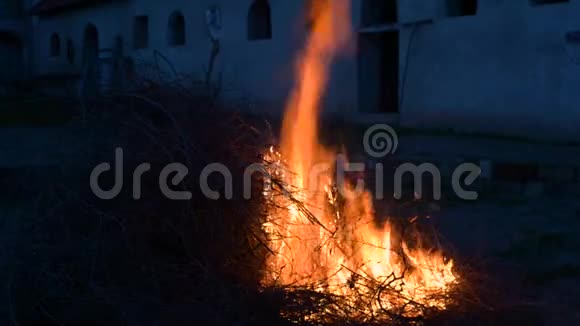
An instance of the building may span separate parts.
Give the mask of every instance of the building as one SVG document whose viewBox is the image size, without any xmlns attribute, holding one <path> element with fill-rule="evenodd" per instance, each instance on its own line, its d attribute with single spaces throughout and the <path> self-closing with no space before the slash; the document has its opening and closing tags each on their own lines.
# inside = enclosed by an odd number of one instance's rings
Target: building
<svg viewBox="0 0 580 326">
<path fill-rule="evenodd" d="M 28 50 L 25 44 L 30 44 L 29 34 L 30 20 L 26 13 L 26 3 L 21 0 L 2 0 L 0 4 L 0 83 L 13 80 L 21 79 L 26 77 L 28 73 Z"/>
<path fill-rule="evenodd" d="M 542 138 L 546 137 L 580 141 L 580 90 L 580 47 L 578 40 L 580 0 L 346 0 L 352 2 L 352 23 L 356 31 L 351 53 L 341 57 L 335 65 L 325 102 L 325 112 L 354 120 L 372 122 L 383 121 L 409 127 L 447 129 L 471 132 Z M 102 1 L 80 0 L 40 0 L 31 5 L 30 12 L 34 17 L 30 33 L 31 56 L 28 69 L 36 74 L 75 72 L 84 76 L 97 76 L 88 63 L 111 57 L 129 57 L 137 68 L 153 64 L 171 76 L 174 71 L 203 81 L 209 66 L 221 77 L 225 97 L 253 99 L 255 109 L 279 115 L 293 82 L 293 60 L 308 33 L 307 8 L 312 0 L 206 0 L 188 1 L 118 0 Z M 220 40 L 219 54 L 214 64 L 211 59 L 216 37 Z"/>
</svg>

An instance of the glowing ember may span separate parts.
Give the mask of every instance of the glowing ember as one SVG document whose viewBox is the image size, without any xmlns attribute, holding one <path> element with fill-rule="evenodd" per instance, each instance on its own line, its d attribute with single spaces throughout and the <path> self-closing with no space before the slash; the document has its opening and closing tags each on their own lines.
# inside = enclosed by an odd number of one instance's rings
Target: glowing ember
<svg viewBox="0 0 580 326">
<path fill-rule="evenodd" d="M 327 83 L 328 69 L 334 57 L 350 40 L 351 29 L 347 22 L 351 21 L 348 1 L 321 1 L 322 5 L 316 8 L 316 18 L 308 44 L 298 60 L 297 72 L 298 83 L 288 104 L 283 126 L 280 154 L 272 148 L 266 155 L 266 160 L 271 162 L 271 172 L 277 180 L 281 180 L 279 187 L 285 191 L 285 196 L 275 196 L 271 193 L 265 193 L 273 202 L 268 221 L 262 226 L 270 238 L 270 247 L 274 253 L 267 260 L 268 272 L 263 281 L 265 285 L 280 285 L 288 287 L 305 288 L 321 293 L 339 296 L 351 305 L 361 300 L 370 304 L 359 313 L 368 314 L 389 309 L 402 309 L 402 315 L 416 315 L 421 313 L 406 306 L 411 302 L 424 307 L 442 309 L 446 307 L 445 293 L 456 280 L 452 270 L 453 262 L 445 260 L 440 252 L 423 247 L 420 240 L 412 247 L 401 240 L 395 240 L 392 226 L 386 221 L 381 227 L 376 220 L 371 195 L 367 192 L 354 196 L 354 188 L 348 184 L 339 189 L 333 184 L 332 170 L 318 173 L 314 167 L 321 163 L 334 167 L 336 155 L 319 144 L 317 130 L 320 101 Z"/>
</svg>

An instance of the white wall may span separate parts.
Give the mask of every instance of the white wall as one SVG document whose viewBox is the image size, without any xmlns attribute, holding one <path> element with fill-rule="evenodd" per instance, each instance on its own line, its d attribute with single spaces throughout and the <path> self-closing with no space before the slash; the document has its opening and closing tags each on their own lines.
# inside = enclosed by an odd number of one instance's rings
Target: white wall
<svg viewBox="0 0 580 326">
<path fill-rule="evenodd" d="M 402 124 L 409 126 L 435 128 L 453 128 L 461 131 L 530 136 L 540 138 L 551 137 L 580 140 L 580 111 L 579 82 L 580 66 L 571 63 L 565 43 L 565 32 L 580 28 L 580 22 L 576 18 L 580 12 L 580 2 L 575 0 L 565 4 L 532 7 L 527 0 L 480 0 L 480 9 L 477 16 L 438 18 L 434 24 L 421 27 L 417 30 L 411 52 L 406 87 L 404 91 L 405 101 L 401 114 Z M 580 48 L 577 54 L 580 60 Z"/>
<path fill-rule="evenodd" d="M 90 24 L 95 25 L 98 31 L 100 48 L 108 48 L 113 47 L 116 36 L 122 36 L 126 43 L 129 30 L 127 23 L 127 11 L 125 3 L 112 3 L 96 7 L 64 12 L 58 15 L 38 17 L 33 25 L 34 49 L 33 53 L 34 63 L 34 70 L 36 74 L 41 74 L 57 72 L 79 72 L 82 60 L 82 51 L 85 28 Z M 60 36 L 61 52 L 60 57 L 50 57 L 50 38 L 53 32 Z M 73 64 L 68 63 L 66 53 L 66 39 L 72 39 L 75 50 L 75 60 Z"/>
<path fill-rule="evenodd" d="M 403 126 L 435 128 L 452 128 L 463 131 L 511 134 L 542 137 L 549 132 L 561 138 L 580 139 L 576 126 L 580 120 L 580 91 L 580 66 L 571 63 L 569 50 L 564 41 L 565 32 L 580 28 L 580 0 L 571 0 L 566 4 L 532 7 L 527 0 L 480 0 L 477 16 L 446 17 L 444 0 L 399 0 L 400 41 L 400 72 L 402 104 L 399 117 Z M 256 110 L 280 115 L 294 80 L 294 60 L 306 36 L 303 21 L 303 0 L 271 1 L 273 39 L 260 41 L 247 41 L 246 18 L 252 0 L 203 0 L 193 1 L 171 0 L 133 0 L 127 2 L 74 11 L 55 16 L 40 18 L 34 27 L 35 43 L 35 63 L 38 73 L 77 68 L 80 61 L 83 32 L 88 23 L 96 24 L 102 48 L 112 46 L 115 37 L 121 34 L 126 44 L 125 53 L 133 56 L 137 62 L 152 62 L 154 49 L 166 56 L 180 73 L 193 75 L 202 80 L 212 46 L 205 25 L 205 9 L 214 4 L 221 6 L 223 27 L 220 53 L 216 70 L 223 73 L 224 95 L 229 98 L 247 97 L 254 100 Z M 358 69 L 355 33 L 352 45 L 334 64 L 325 102 L 326 112 L 352 117 L 360 116 L 357 86 Z M 176 10 L 181 11 L 186 20 L 186 45 L 171 48 L 167 41 L 168 17 Z M 149 48 L 138 50 L 132 49 L 133 17 L 146 14 L 149 18 Z M 58 60 L 48 56 L 50 33 L 57 31 L 61 35 L 62 55 Z M 66 64 L 66 38 L 72 38 L 76 47 L 76 65 Z M 352 0 L 352 26 L 358 30 L 361 0 Z M 413 27 L 410 23 L 431 18 L 434 23 Z M 168 67 L 161 62 L 161 68 L 169 72 Z M 576 53 L 580 63 L 580 48 Z"/>
<path fill-rule="evenodd" d="M 252 0 L 202 0 L 196 1 L 166 0 L 162 2 L 147 0 L 132 0 L 127 4 L 119 3 L 72 11 L 53 16 L 39 18 L 34 28 L 35 42 L 35 63 L 37 73 L 57 72 L 79 69 L 84 26 L 90 22 L 98 27 L 101 48 L 110 46 L 118 34 L 122 35 L 126 43 L 125 53 L 131 55 L 139 66 L 154 61 L 153 51 L 158 51 L 170 61 L 172 66 L 181 73 L 195 76 L 202 80 L 210 56 L 211 44 L 205 23 L 205 10 L 211 5 L 220 5 L 222 13 L 221 51 L 215 70 L 223 75 L 224 95 L 237 98 L 241 97 L 253 99 L 256 111 L 267 111 L 273 114 L 281 114 L 294 80 L 294 61 L 299 50 L 303 45 L 306 34 L 304 26 L 304 1 L 271 1 L 273 36 L 271 40 L 247 41 L 246 18 Z M 337 64 L 334 70 L 327 103 L 328 108 L 340 112 L 356 112 L 356 77 L 356 66 L 352 63 L 356 53 L 352 47 L 350 57 L 342 58 L 342 64 Z M 186 22 L 186 45 L 177 47 L 169 46 L 167 40 L 168 17 L 176 10 L 184 15 Z M 145 49 L 133 49 L 133 18 L 141 15 L 149 16 L 149 46 Z M 59 58 L 49 58 L 49 39 L 52 32 L 57 32 L 61 36 L 62 54 Z M 73 66 L 67 63 L 65 46 L 67 37 L 74 41 L 77 61 Z M 169 66 L 160 60 L 161 69 L 169 73 Z M 359 17 L 354 10 L 353 17 Z"/>
<path fill-rule="evenodd" d="M 150 25 L 150 48 L 133 51 L 134 57 L 139 61 L 152 61 L 153 50 L 157 50 L 168 58 L 176 69 L 183 73 L 191 73 L 201 80 L 208 65 L 211 48 L 210 38 L 205 23 L 205 10 L 211 5 L 220 5 L 222 16 L 221 50 L 215 69 L 217 73 L 222 73 L 226 95 L 236 97 L 245 96 L 258 98 L 260 103 L 257 107 L 270 109 L 278 104 L 280 99 L 285 97 L 289 84 L 292 79 L 291 75 L 294 50 L 298 43 L 299 31 L 295 23 L 295 17 L 300 11 L 301 1 L 289 1 L 271 2 L 273 40 L 248 41 L 246 31 L 246 19 L 251 0 L 224 0 L 212 1 L 208 0 L 196 1 L 167 0 L 163 2 L 141 0 L 133 2 L 129 16 L 148 15 Z M 169 47 L 167 41 L 167 30 L 168 20 L 173 10 L 179 10 L 186 17 L 186 45 L 177 47 Z"/>
</svg>

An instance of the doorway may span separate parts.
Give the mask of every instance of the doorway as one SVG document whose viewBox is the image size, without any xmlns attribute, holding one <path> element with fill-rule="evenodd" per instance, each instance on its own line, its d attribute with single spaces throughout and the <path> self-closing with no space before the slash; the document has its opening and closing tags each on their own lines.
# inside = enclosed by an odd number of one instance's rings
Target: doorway
<svg viewBox="0 0 580 326">
<path fill-rule="evenodd" d="M 21 78 L 25 72 L 25 68 L 22 42 L 19 36 L 13 33 L 4 31 L 0 31 L 0 53 L 2 53 L 2 60 L 0 60 L 0 69 L 2 72 L 0 75 L 0 82 L 12 81 Z"/>
<path fill-rule="evenodd" d="M 90 24 L 86 26 L 84 33 L 83 42 L 82 65 L 84 86 L 84 95 L 88 97 L 94 97 L 98 95 L 99 89 L 99 71 L 98 62 L 99 40 L 98 30 L 94 25 Z"/>
<path fill-rule="evenodd" d="M 85 64 L 89 64 L 97 60 L 98 55 L 99 45 L 99 41 L 98 30 L 94 25 L 90 24 L 85 27 L 83 42 L 83 60 Z"/>
<path fill-rule="evenodd" d="M 359 37 L 358 65 L 359 67 L 358 79 L 359 99 L 359 107 L 361 112 L 368 113 L 399 113 L 399 31 L 385 31 L 387 32 L 369 33 L 361 33 Z"/>
</svg>

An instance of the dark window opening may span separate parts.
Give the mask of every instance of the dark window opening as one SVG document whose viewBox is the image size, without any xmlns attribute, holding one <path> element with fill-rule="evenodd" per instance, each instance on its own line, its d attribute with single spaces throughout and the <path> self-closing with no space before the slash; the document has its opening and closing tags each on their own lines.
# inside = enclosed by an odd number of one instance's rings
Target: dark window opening
<svg viewBox="0 0 580 326">
<path fill-rule="evenodd" d="M 363 0 L 362 5 L 362 25 L 365 26 L 396 23 L 398 19 L 398 15 L 397 0 Z"/>
<path fill-rule="evenodd" d="M 472 16 L 477 14 L 478 8 L 478 0 L 447 0 L 447 6 L 448 16 L 454 17 L 461 16 Z"/>
<path fill-rule="evenodd" d="M 248 40 L 257 40 L 272 39 L 272 32 L 271 11 L 270 6 L 268 0 L 255 0 L 251 6 L 248 13 L 247 22 L 247 34 Z"/>
<path fill-rule="evenodd" d="M 359 70 L 358 77 L 359 101 L 359 107 L 361 112 L 370 113 L 397 113 L 399 109 L 399 31 L 391 31 L 390 32 L 361 34 L 358 40 L 359 44 L 358 61 Z"/>
<path fill-rule="evenodd" d="M 83 42 L 83 52 L 82 56 L 85 64 L 94 60 L 96 60 L 99 48 L 99 38 L 98 31 L 95 25 L 89 23 L 85 28 Z"/>
<path fill-rule="evenodd" d="M 22 43 L 21 40 L 18 35 L 9 32 L 1 31 L 0 32 L 0 42 L 4 45 L 8 45 L 12 47 L 18 48 L 22 47 Z"/>
<path fill-rule="evenodd" d="M 137 49 L 143 49 L 148 47 L 149 35 L 149 26 L 148 16 L 138 16 L 134 18 L 133 34 L 134 48 Z"/>
<path fill-rule="evenodd" d="M 52 57 L 56 57 L 60 56 L 60 50 L 61 46 L 60 42 L 60 38 L 57 33 L 53 33 L 51 36 L 50 41 L 50 56 Z"/>
<path fill-rule="evenodd" d="M 73 62 L 74 64 L 75 56 L 75 51 L 73 42 L 70 38 L 69 40 L 68 38 L 66 47 L 67 49 L 67 54 L 66 52 L 67 57 L 67 61 L 72 64 Z"/>
<path fill-rule="evenodd" d="M 530 3 L 534 6 L 545 5 L 554 4 L 567 3 L 570 1 L 568 0 L 530 0 Z"/>
<path fill-rule="evenodd" d="M 172 46 L 178 46 L 185 45 L 186 41 L 185 20 L 184 16 L 179 12 L 175 12 L 169 17 L 168 30 L 168 44 Z"/>
<path fill-rule="evenodd" d="M 98 95 L 99 91 L 99 73 L 98 56 L 100 45 L 98 28 L 93 24 L 88 23 L 86 26 L 84 32 L 82 49 L 81 60 L 81 64 L 84 82 L 81 90 L 84 96 L 91 98 Z"/>
</svg>

